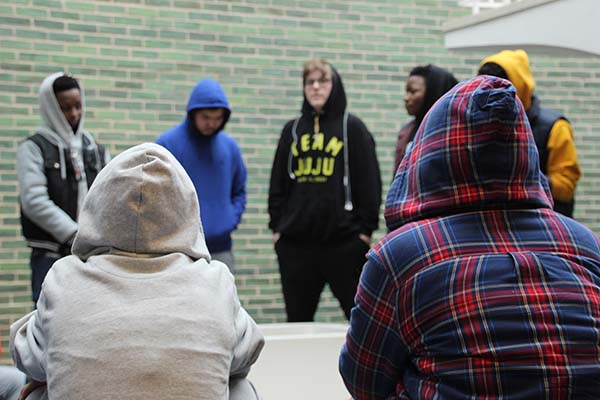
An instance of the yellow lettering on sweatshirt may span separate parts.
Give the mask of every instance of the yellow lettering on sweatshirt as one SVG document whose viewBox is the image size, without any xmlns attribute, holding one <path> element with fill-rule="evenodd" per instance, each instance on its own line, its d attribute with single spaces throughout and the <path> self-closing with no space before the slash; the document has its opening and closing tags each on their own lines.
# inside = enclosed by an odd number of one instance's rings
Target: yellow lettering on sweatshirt
<svg viewBox="0 0 600 400">
<path fill-rule="evenodd" d="M 307 176 L 323 176 L 327 177 L 333 175 L 335 163 L 335 157 L 318 157 L 314 159 L 311 157 L 307 157 L 305 158 L 297 158 L 298 166 L 294 173 L 296 177 Z"/>
<path fill-rule="evenodd" d="M 312 161 L 313 161 L 312 157 L 308 157 L 305 159 L 305 163 L 303 171 L 303 175 L 310 175 L 310 171 L 312 170 Z"/>
<path fill-rule="evenodd" d="M 301 136 L 301 150 L 302 152 L 306 152 L 309 151 L 310 147 L 310 136 L 309 134 L 305 134 Z"/>
<path fill-rule="evenodd" d="M 344 144 L 343 141 L 338 140 L 336 137 L 332 137 L 329 141 L 325 149 L 326 154 L 327 153 L 331 153 L 332 157 L 336 157 L 339 152 L 342 148 Z"/>
<path fill-rule="evenodd" d="M 322 166 L 322 158 L 320 157 L 318 157 L 315 162 L 315 166 L 314 167 L 311 171 L 311 175 L 315 176 L 320 175 Z"/>
<path fill-rule="evenodd" d="M 294 174 L 298 177 L 308 175 L 310 175 L 312 169 L 313 161 L 312 157 L 307 157 L 305 158 L 298 158 L 298 167 L 294 172 Z"/>
<path fill-rule="evenodd" d="M 303 179 L 307 179 L 308 182 L 313 183 L 326 183 L 327 181 L 327 177 L 321 176 L 316 176 L 314 177 L 313 176 L 306 178 L 306 177 Z"/>
<path fill-rule="evenodd" d="M 326 183 L 329 177 L 334 175 L 336 159 L 343 148 L 344 142 L 336 137 L 332 137 L 326 142 L 325 134 L 321 132 L 315 133 L 305 133 L 299 136 L 297 141 L 292 142 L 290 148 L 295 161 L 295 168 L 294 172 L 298 183 Z"/>
<path fill-rule="evenodd" d="M 321 173 L 325 176 L 331 176 L 333 175 L 335 159 L 334 157 L 323 158 L 323 168 L 322 166 L 323 173 Z"/>
<path fill-rule="evenodd" d="M 322 133 L 318 133 L 313 136 L 313 139 L 312 150 L 320 150 L 322 151 L 324 147 L 324 134 Z"/>
</svg>

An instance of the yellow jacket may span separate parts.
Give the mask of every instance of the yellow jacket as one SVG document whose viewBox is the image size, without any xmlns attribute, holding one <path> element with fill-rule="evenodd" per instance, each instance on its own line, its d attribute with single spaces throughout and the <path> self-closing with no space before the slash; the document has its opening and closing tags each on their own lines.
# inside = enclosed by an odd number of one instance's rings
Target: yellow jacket
<svg viewBox="0 0 600 400">
<path fill-rule="evenodd" d="M 547 144 L 548 158 L 546 168 L 546 174 L 550 182 L 553 198 L 562 201 L 571 201 L 574 197 L 577 182 L 581 176 L 581 172 L 578 162 L 571 124 L 566 119 L 560 119 L 555 122 L 550 131 Z M 505 50 L 484 59 L 480 64 L 494 63 L 500 66 L 505 71 L 508 78 L 515 87 L 519 98 L 522 102 L 526 111 L 530 108 L 535 87 L 535 82 L 530 70 L 528 56 L 524 50 Z"/>
</svg>

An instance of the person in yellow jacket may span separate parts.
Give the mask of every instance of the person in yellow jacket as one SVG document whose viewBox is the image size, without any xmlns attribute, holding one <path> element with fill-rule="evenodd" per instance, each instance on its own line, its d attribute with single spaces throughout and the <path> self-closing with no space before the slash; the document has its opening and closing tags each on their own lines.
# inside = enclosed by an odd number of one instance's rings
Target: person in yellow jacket
<svg viewBox="0 0 600 400">
<path fill-rule="evenodd" d="M 510 80 L 515 87 L 519 98 L 524 106 L 533 132 L 540 157 L 540 168 L 547 177 L 549 181 L 554 202 L 554 210 L 569 217 L 573 217 L 574 197 L 577 182 L 581 176 L 581 172 L 578 162 L 571 123 L 560 113 L 547 108 L 541 107 L 539 99 L 534 95 L 535 83 L 530 69 L 528 56 L 525 50 L 504 50 L 483 59 L 478 72 L 479 75 L 491 75 Z"/>
</svg>

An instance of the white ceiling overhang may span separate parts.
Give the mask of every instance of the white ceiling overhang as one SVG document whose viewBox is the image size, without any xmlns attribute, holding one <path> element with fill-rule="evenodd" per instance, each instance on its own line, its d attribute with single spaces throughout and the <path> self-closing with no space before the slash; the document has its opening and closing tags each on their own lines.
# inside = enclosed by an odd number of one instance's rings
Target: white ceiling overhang
<svg viewBox="0 0 600 400">
<path fill-rule="evenodd" d="M 499 50 L 521 48 L 527 51 L 568 55 L 593 55 L 600 56 L 600 0 L 524 0 L 503 7 L 448 22 L 444 27 L 445 35 L 445 44 L 448 49 L 499 51 Z"/>
</svg>

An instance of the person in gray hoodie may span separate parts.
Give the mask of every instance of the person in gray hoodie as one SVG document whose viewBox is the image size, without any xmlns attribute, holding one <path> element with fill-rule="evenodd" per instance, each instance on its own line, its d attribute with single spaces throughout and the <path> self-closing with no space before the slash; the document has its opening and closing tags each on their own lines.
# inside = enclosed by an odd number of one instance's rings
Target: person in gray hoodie
<svg viewBox="0 0 600 400">
<path fill-rule="evenodd" d="M 47 275 L 36 310 L 11 325 L 10 349 L 15 365 L 33 380 L 29 390 L 46 382 L 48 398 L 53 399 L 211 399 L 254 399 L 259 397 L 246 377 L 251 366 L 257 359 L 264 343 L 263 336 L 254 321 L 240 305 L 233 277 L 225 263 L 211 260 L 205 241 L 195 189 L 185 170 L 168 150 L 156 144 L 142 144 L 129 149 L 115 157 L 98 175 L 85 200 L 79 217 L 80 225 L 72 247 L 73 254 L 57 261 Z"/>
<path fill-rule="evenodd" d="M 37 302 L 43 280 L 54 262 L 61 257 L 69 254 L 73 238 L 77 230 L 77 215 L 89 187 L 100 169 L 104 167 L 110 158 L 108 151 L 102 146 L 97 144 L 93 137 L 84 128 L 85 105 L 83 89 L 78 81 L 62 72 L 58 72 L 47 77 L 41 85 L 39 92 L 39 107 L 43 123 L 34 134 L 19 144 L 17 152 L 17 170 L 22 231 L 28 245 L 32 250 L 30 258 L 32 294 L 33 302 Z"/>
</svg>

